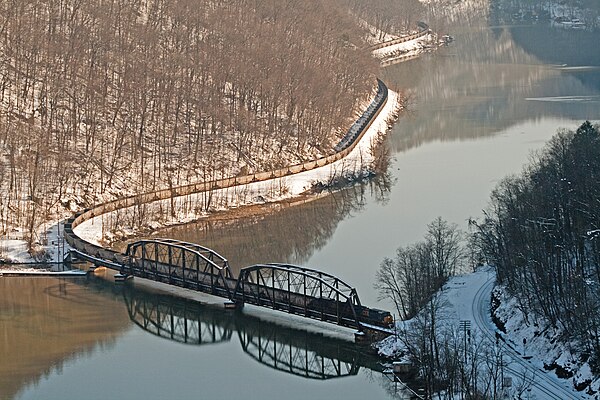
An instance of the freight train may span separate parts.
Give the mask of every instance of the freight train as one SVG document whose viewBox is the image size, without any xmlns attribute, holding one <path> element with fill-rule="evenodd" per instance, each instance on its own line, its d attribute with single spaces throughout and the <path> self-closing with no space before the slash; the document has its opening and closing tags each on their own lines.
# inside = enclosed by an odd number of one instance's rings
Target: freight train
<svg viewBox="0 0 600 400">
<path fill-rule="evenodd" d="M 390 312 L 378 309 L 371 308 L 360 305 L 354 305 L 354 310 L 359 321 L 362 323 L 388 329 L 392 328 L 394 320 Z M 349 320 L 354 320 L 355 318 L 353 311 L 348 303 L 339 303 L 333 299 L 318 298 L 310 301 L 309 306 L 310 310 L 318 310 L 329 315 L 337 315 L 338 310 L 341 318 Z"/>
</svg>

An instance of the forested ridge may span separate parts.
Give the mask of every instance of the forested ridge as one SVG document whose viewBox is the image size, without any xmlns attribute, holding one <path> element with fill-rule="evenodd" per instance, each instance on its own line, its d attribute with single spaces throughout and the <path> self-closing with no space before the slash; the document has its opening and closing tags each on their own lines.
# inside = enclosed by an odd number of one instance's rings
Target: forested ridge
<svg viewBox="0 0 600 400">
<path fill-rule="evenodd" d="M 575 131 L 563 131 L 554 136 L 544 150 L 533 158 L 522 174 L 505 179 L 493 192 L 490 207 L 484 220 L 478 223 L 476 237 L 486 260 L 496 267 L 498 279 L 519 302 L 519 308 L 527 313 L 530 323 L 538 325 L 540 331 L 550 327 L 561 333 L 561 341 L 575 344 L 583 362 L 589 361 L 596 373 L 600 371 L 600 326 L 597 313 L 600 303 L 600 140 L 599 127 L 586 122 Z"/>
<path fill-rule="evenodd" d="M 388 28 L 397 33 L 407 22 L 390 26 L 391 17 L 378 17 L 385 1 L 378 1 L 378 13 L 370 13 L 364 2 L 340 0 L 309 1 L 249 0 L 208 1 L 188 0 L 29 0 L 25 1 L 0 1 L 0 181 L 0 230 L 3 234 L 15 227 L 22 227 L 32 242 L 38 226 L 53 215 L 79 209 L 98 202 L 125 195 L 172 187 L 195 181 L 208 180 L 271 169 L 329 154 L 375 91 L 378 63 L 368 54 L 366 21 L 377 28 Z"/>
</svg>

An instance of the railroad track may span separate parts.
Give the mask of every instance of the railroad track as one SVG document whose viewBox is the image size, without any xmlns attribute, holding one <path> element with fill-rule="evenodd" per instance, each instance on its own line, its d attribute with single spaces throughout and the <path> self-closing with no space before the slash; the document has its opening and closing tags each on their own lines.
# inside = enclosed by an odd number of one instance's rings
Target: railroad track
<svg viewBox="0 0 600 400">
<path fill-rule="evenodd" d="M 514 377 L 523 377 L 526 384 L 529 384 L 537 393 L 542 394 L 544 399 L 569 400 L 580 400 L 584 398 L 561 384 L 550 377 L 547 372 L 534 366 L 528 361 L 523 359 L 521 354 L 507 344 L 504 348 L 506 353 L 517 366 L 510 365 L 504 368 Z M 494 285 L 494 277 L 491 277 L 477 292 L 473 300 L 472 306 L 475 323 L 482 334 L 493 343 L 495 342 L 497 333 L 489 319 L 488 308 L 490 295 Z"/>
</svg>

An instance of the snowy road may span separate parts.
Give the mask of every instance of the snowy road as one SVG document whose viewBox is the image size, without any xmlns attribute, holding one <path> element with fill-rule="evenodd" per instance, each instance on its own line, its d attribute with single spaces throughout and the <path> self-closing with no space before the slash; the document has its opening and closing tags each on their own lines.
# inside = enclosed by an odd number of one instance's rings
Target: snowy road
<svg viewBox="0 0 600 400">
<path fill-rule="evenodd" d="M 568 387 L 568 383 L 559 379 L 551 373 L 536 367 L 529 360 L 525 360 L 521 354 L 517 351 L 507 342 L 504 346 L 504 352 L 509 358 L 508 365 L 505 369 L 513 376 L 513 383 L 525 379 L 530 386 L 530 391 L 525 392 L 521 397 L 527 399 L 555 399 L 559 400 L 576 399 L 586 399 L 584 395 L 578 393 L 573 389 Z M 490 300 L 491 292 L 494 286 L 495 274 L 489 274 L 487 279 L 476 292 L 472 302 L 472 310 L 475 325 L 478 327 L 482 335 L 486 336 L 490 341 L 495 342 L 496 328 L 491 320 L 490 313 Z"/>
</svg>

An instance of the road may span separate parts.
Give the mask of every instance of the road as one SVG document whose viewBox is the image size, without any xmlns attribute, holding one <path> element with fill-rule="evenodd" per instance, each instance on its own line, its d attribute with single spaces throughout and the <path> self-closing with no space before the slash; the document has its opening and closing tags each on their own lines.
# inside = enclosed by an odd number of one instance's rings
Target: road
<svg viewBox="0 0 600 400">
<path fill-rule="evenodd" d="M 569 383 L 556 377 L 553 372 L 547 372 L 535 366 L 528 360 L 523 359 L 522 355 L 518 352 L 507 342 L 504 346 L 504 354 L 505 360 L 509 357 L 508 365 L 505 369 L 513 378 L 513 382 L 517 382 L 525 379 L 530 386 L 530 390 L 526 391 L 522 396 L 523 399 L 576 400 L 585 399 L 584 395 L 577 392 L 573 389 L 568 387 Z M 497 330 L 491 319 L 490 312 L 490 298 L 492 290 L 494 286 L 495 274 L 490 274 L 489 278 L 479 289 L 474 296 L 472 304 L 474 320 L 475 325 L 479 328 L 480 332 L 491 341 L 495 343 Z"/>
</svg>

